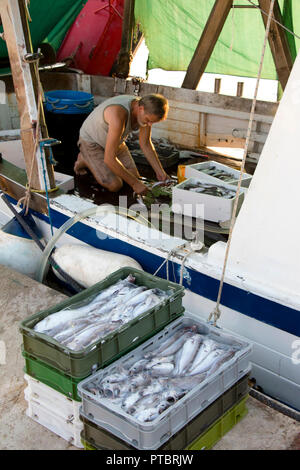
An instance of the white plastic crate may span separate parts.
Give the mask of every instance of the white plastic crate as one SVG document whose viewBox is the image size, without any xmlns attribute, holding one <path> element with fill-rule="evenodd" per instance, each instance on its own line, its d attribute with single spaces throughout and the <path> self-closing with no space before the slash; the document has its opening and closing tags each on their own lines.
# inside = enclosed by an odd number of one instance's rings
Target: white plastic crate
<svg viewBox="0 0 300 470">
<path fill-rule="evenodd" d="M 26 411 L 27 416 L 64 439 L 78 448 L 83 448 L 80 435 L 83 425 L 79 418 L 79 411 L 80 403 L 70 399 L 59 393 L 47 386 L 26 375 L 25 375 L 28 385 L 24 392 L 25 399 L 28 403 L 28 407 Z"/>
<path fill-rule="evenodd" d="M 157 449 L 224 393 L 228 389 L 237 382 L 251 370 L 249 359 L 252 350 L 252 346 L 236 337 L 226 334 L 220 329 L 209 325 L 191 314 L 187 314 L 175 321 L 161 332 L 116 362 L 79 383 L 78 388 L 79 394 L 82 398 L 81 414 L 86 418 L 100 427 L 105 429 L 140 450 L 153 450 Z M 163 412 L 159 417 L 152 421 L 142 423 L 124 411 L 118 405 L 112 404 L 111 400 L 97 397 L 86 389 L 91 381 L 101 380 L 105 377 L 118 371 L 119 367 L 129 367 L 137 361 L 145 354 L 158 348 L 160 344 L 179 329 L 190 325 L 197 325 L 200 334 L 213 334 L 213 339 L 229 345 L 238 344 L 241 348 L 232 359 L 225 363 L 214 373 L 194 388 L 178 401 Z"/>
<path fill-rule="evenodd" d="M 44 406 L 49 407 L 52 409 L 55 409 L 55 412 L 67 420 L 75 419 L 75 420 L 79 421 L 80 412 L 79 411 L 81 402 L 76 401 L 71 399 L 38 380 L 32 377 L 25 373 L 24 377 L 28 384 L 27 391 L 27 396 L 38 401 Z"/>
<path fill-rule="evenodd" d="M 185 170 L 185 176 L 187 179 L 192 177 L 196 178 L 200 177 L 201 178 L 208 183 L 224 183 L 221 179 L 207 174 L 202 171 L 208 169 L 215 168 L 223 171 L 233 178 L 229 181 L 226 183 L 235 186 L 237 185 L 240 177 L 240 171 L 232 168 L 228 166 L 215 161 L 209 161 L 205 162 L 202 162 L 190 165 L 186 165 Z M 248 188 L 250 184 L 252 178 L 251 174 L 243 173 L 241 185 L 243 187 Z"/>
<path fill-rule="evenodd" d="M 231 199 L 227 199 L 222 197 L 199 193 L 185 189 L 188 184 L 196 184 L 200 185 L 201 183 L 208 184 L 208 182 L 201 177 L 196 178 L 190 178 L 175 186 L 172 191 L 172 210 L 174 213 L 183 214 L 191 217 L 200 218 L 217 223 L 229 221 L 231 218 L 235 201 L 237 196 L 235 196 Z M 236 192 L 237 187 L 224 183 L 216 183 L 214 181 L 213 185 L 222 188 L 229 189 Z M 238 203 L 238 212 L 244 199 L 246 190 L 245 188 L 241 188 Z"/>
</svg>

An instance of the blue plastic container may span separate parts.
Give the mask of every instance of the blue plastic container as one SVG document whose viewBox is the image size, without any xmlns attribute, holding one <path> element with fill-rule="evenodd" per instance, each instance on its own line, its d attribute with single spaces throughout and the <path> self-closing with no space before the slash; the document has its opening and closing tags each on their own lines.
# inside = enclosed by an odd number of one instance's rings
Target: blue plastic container
<svg viewBox="0 0 300 470">
<path fill-rule="evenodd" d="M 65 90 L 56 90 L 54 91 L 50 91 L 45 93 L 45 109 L 50 112 L 58 114 L 87 114 L 94 110 L 94 98 L 92 94 L 84 92 L 79 91 Z"/>
</svg>

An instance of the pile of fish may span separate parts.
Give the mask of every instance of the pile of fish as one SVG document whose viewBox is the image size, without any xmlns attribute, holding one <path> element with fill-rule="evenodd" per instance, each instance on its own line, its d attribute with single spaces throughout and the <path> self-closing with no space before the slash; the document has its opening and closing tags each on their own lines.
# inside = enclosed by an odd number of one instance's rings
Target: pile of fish
<svg viewBox="0 0 300 470">
<path fill-rule="evenodd" d="M 178 162 L 179 160 L 179 152 L 174 145 L 168 139 L 164 138 L 152 138 L 151 139 L 157 153 L 164 167 L 165 166 L 169 166 Z M 149 164 L 142 151 L 139 144 L 139 139 L 138 134 L 134 133 L 130 133 L 126 140 L 126 143 L 135 161 L 138 163 L 149 165 Z"/>
<path fill-rule="evenodd" d="M 235 197 L 236 193 L 235 191 L 223 187 L 210 184 L 203 183 L 199 183 L 199 185 L 192 183 L 188 183 L 190 184 L 185 185 L 184 189 L 187 190 L 194 192 L 220 197 L 228 199 L 231 199 Z"/>
<path fill-rule="evenodd" d="M 109 399 L 111 403 L 121 407 L 121 409 L 141 422 L 153 421 L 164 411 L 212 374 L 225 362 L 231 359 L 239 348 L 235 346 L 229 346 L 216 341 L 207 335 L 197 333 L 197 325 L 189 327 L 181 327 L 169 338 L 161 343 L 152 351 L 145 354 L 140 359 L 129 366 L 117 367 L 112 374 L 108 374 L 103 378 L 96 378 L 85 385 L 85 389 L 99 398 Z"/>
<path fill-rule="evenodd" d="M 232 182 L 236 180 L 236 178 L 232 175 L 222 170 L 218 169 L 215 167 L 210 167 L 212 168 L 205 169 L 201 169 L 200 171 L 206 174 L 219 179 L 226 182 Z"/>
<path fill-rule="evenodd" d="M 35 325 L 34 330 L 38 332 L 43 333 L 55 339 L 56 341 L 70 349 L 77 351 L 87 347 L 96 341 L 155 306 L 169 298 L 171 294 L 156 288 L 149 289 L 144 286 L 139 286 L 135 284 L 135 278 L 130 274 L 125 280 L 121 280 L 109 287 L 103 290 L 91 301 L 83 306 L 76 308 L 62 310 L 46 317 Z"/>
</svg>

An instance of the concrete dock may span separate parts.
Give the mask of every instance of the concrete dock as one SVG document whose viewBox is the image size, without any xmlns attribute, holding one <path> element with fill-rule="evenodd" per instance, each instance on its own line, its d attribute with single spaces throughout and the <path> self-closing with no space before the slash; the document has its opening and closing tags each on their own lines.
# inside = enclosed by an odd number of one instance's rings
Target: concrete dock
<svg viewBox="0 0 300 470">
<path fill-rule="evenodd" d="M 24 379 L 24 359 L 21 353 L 22 337 L 18 328 L 19 322 L 38 311 L 54 305 L 63 300 L 66 296 L 56 291 L 4 266 L 0 266 L 0 410 L 0 450 L 79 450 L 74 446 L 29 418 L 26 414 L 27 403 L 24 398 L 24 390 L 27 384 Z M 247 403 L 248 413 L 241 421 L 215 445 L 214 450 L 300 450 L 300 423 L 281 413 L 250 397 Z"/>
</svg>

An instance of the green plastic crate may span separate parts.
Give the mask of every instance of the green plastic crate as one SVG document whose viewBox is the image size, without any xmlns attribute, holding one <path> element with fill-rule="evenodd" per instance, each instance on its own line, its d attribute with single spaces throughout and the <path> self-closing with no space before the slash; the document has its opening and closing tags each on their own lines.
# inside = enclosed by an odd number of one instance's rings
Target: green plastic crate
<svg viewBox="0 0 300 470">
<path fill-rule="evenodd" d="M 43 383 L 66 396 L 76 401 L 81 402 L 81 399 L 77 391 L 77 386 L 80 381 L 84 379 L 80 378 L 74 378 L 70 376 L 66 375 L 62 373 L 56 369 L 44 363 L 38 359 L 30 355 L 23 351 L 22 354 L 25 360 L 24 372 L 30 376 Z"/>
<path fill-rule="evenodd" d="M 177 450 L 189 448 L 196 448 L 192 446 L 198 446 L 199 439 L 207 445 L 208 438 L 215 438 L 215 432 L 210 430 L 216 426 L 219 433 L 221 432 L 222 426 L 217 427 L 218 420 L 224 419 L 224 429 L 228 429 L 228 427 L 232 422 L 232 417 L 235 416 L 236 421 L 238 418 L 238 413 L 244 415 L 240 410 L 244 410 L 249 391 L 248 379 L 250 374 L 247 374 L 208 407 L 204 410 L 182 429 L 173 436 L 157 450 Z M 87 447 L 98 450 L 135 450 L 137 449 L 104 429 L 99 427 L 95 424 L 81 415 L 80 418 L 84 425 L 84 428 L 81 434 L 82 442 L 85 448 Z M 230 418 L 226 419 L 227 413 L 232 413 L 236 408 L 237 412 L 230 415 Z M 205 435 L 209 432 L 208 437 Z"/>
<path fill-rule="evenodd" d="M 248 396 L 243 399 L 235 406 L 230 410 L 221 418 L 215 423 L 191 445 L 187 447 L 187 450 L 209 450 L 228 432 L 243 418 L 247 415 L 248 411 L 246 404 Z"/>
<path fill-rule="evenodd" d="M 175 283 L 160 278 L 133 268 L 125 267 L 108 276 L 102 281 L 55 306 L 37 313 L 22 321 L 19 327 L 23 337 L 24 351 L 57 369 L 64 374 L 77 378 L 87 377 L 93 372 L 109 364 L 131 350 L 162 329 L 174 320 L 183 314 L 182 299 L 184 292 L 184 288 Z M 127 277 L 130 273 L 135 277 L 137 285 L 144 285 L 148 288 L 157 288 L 167 291 L 172 291 L 172 296 L 159 306 L 153 307 L 133 320 L 123 325 L 113 332 L 103 337 L 96 342 L 81 351 L 74 351 L 62 345 L 47 335 L 34 331 L 35 324 L 51 314 L 63 309 L 75 305 L 83 305 L 88 298 L 97 295 L 102 290 Z"/>
</svg>

